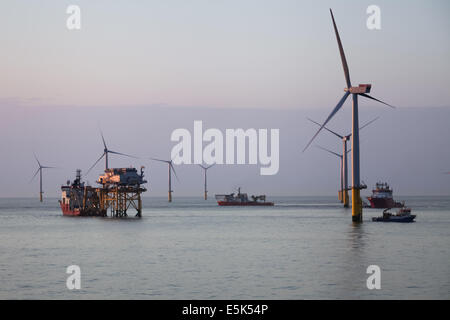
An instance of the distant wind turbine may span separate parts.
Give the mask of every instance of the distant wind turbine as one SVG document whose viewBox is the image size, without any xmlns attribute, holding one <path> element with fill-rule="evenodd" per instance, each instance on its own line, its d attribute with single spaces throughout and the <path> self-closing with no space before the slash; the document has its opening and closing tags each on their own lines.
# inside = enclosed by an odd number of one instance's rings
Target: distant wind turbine
<svg viewBox="0 0 450 320">
<path fill-rule="evenodd" d="M 42 176 L 42 170 L 45 169 L 53 169 L 57 167 L 43 166 L 42 166 L 38 159 L 36 155 L 34 153 L 34 156 L 39 166 L 36 172 L 30 181 L 30 182 L 34 180 L 34 179 L 39 172 L 40 176 L 40 202 L 43 202 L 43 193 Z"/>
<path fill-rule="evenodd" d="M 173 193 L 172 186 L 172 177 L 171 179 L 172 174 L 171 174 L 173 169 L 173 171 L 177 180 L 179 181 L 174 167 L 173 165 L 173 161 L 171 160 L 165 160 L 153 158 L 150 159 L 152 160 L 167 163 L 168 165 L 168 183 L 169 187 L 168 194 L 168 202 L 172 202 L 172 191 Z"/>
<path fill-rule="evenodd" d="M 316 145 L 316 147 L 321 149 L 325 151 L 338 157 L 340 161 L 340 183 L 339 200 L 344 203 L 343 196 L 345 188 L 344 183 L 345 178 L 343 177 L 345 176 L 343 160 L 345 157 L 341 154 L 339 154 L 328 149 L 320 146 Z"/>
<path fill-rule="evenodd" d="M 319 133 L 325 126 L 341 108 L 350 94 L 352 94 L 353 105 L 352 116 L 352 221 L 357 222 L 362 222 L 362 200 L 360 196 L 360 191 L 363 187 L 360 183 L 360 169 L 359 134 L 358 101 L 358 95 L 384 104 L 394 108 L 394 107 L 380 100 L 368 95 L 371 89 L 371 84 L 361 84 L 357 87 L 352 87 L 350 77 L 349 70 L 341 41 L 331 8 L 330 12 L 338 45 L 346 82 L 345 94 L 341 99 L 303 150 L 304 152 L 306 150 Z"/>
<path fill-rule="evenodd" d="M 341 164 L 341 191 L 339 194 L 339 200 L 343 203 L 345 208 L 349 207 L 348 186 L 348 167 L 347 152 L 348 154 L 347 145 L 347 141 L 349 141 L 352 134 L 351 133 L 344 136 L 337 133 L 324 126 L 323 128 L 336 136 L 342 140 L 343 144 L 343 158 Z M 369 125 L 378 119 L 378 117 L 368 122 L 358 129 L 361 130 Z M 321 127 L 321 124 L 307 117 L 308 120 Z"/>
<path fill-rule="evenodd" d="M 109 150 L 107 146 L 102 132 L 100 132 L 104 147 L 104 149 L 103 153 L 99 159 L 92 165 L 86 173 L 86 175 L 90 172 L 103 157 L 105 157 L 105 169 L 106 171 L 109 167 L 108 156 L 110 153 L 113 154 L 121 155 L 133 158 L 137 159 L 136 158 L 136 157 L 122 153 L 110 150 Z"/>
<path fill-rule="evenodd" d="M 198 165 L 203 169 L 204 173 L 204 200 L 207 200 L 207 170 L 216 164 L 212 164 L 212 165 L 206 167 L 202 165 Z"/>
</svg>

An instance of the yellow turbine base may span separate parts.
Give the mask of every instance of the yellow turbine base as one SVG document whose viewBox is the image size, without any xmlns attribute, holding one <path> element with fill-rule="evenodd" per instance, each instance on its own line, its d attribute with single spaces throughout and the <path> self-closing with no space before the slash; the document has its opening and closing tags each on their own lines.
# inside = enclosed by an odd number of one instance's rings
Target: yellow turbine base
<svg viewBox="0 0 450 320">
<path fill-rule="evenodd" d="M 168 202 L 172 202 L 172 196 L 171 192 L 168 192 Z"/>
<path fill-rule="evenodd" d="M 349 197 L 348 192 L 346 189 L 343 193 L 343 199 L 344 207 L 347 208 L 349 207 Z"/>
<path fill-rule="evenodd" d="M 360 197 L 360 189 L 358 188 L 353 188 L 352 191 L 352 221 L 355 222 L 362 222 L 362 201 Z"/>
</svg>

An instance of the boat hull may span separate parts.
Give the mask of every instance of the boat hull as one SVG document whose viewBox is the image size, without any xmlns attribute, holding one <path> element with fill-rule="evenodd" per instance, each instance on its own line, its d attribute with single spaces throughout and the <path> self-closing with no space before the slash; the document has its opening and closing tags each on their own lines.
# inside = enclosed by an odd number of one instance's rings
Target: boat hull
<svg viewBox="0 0 450 320">
<path fill-rule="evenodd" d="M 80 210 L 79 209 L 75 209 L 71 210 L 69 204 L 64 204 L 61 202 L 60 201 L 60 205 L 63 215 L 66 216 L 80 216 L 81 214 Z"/>
<path fill-rule="evenodd" d="M 223 201 L 219 201 L 217 202 L 219 206 L 272 206 L 275 204 L 272 202 L 237 202 Z"/>
<path fill-rule="evenodd" d="M 379 217 L 374 217 L 373 216 L 372 221 L 377 222 L 398 222 L 403 223 L 410 222 L 414 222 L 416 215 L 410 215 L 408 216 L 390 216 L 389 218 Z"/>
<path fill-rule="evenodd" d="M 368 197 L 367 199 L 369 200 L 371 209 L 372 208 L 377 208 L 381 209 L 388 208 L 400 208 L 404 205 L 401 203 L 397 202 L 392 199 L 394 198 L 384 198 Z"/>
<path fill-rule="evenodd" d="M 70 208 L 69 204 L 63 204 L 60 200 L 60 205 L 62 212 L 64 216 L 92 216 L 105 217 L 106 215 L 106 210 L 94 210 L 96 211 L 90 210 L 91 211 L 85 210 L 81 210 L 78 208 L 74 209 L 70 209 Z"/>
</svg>

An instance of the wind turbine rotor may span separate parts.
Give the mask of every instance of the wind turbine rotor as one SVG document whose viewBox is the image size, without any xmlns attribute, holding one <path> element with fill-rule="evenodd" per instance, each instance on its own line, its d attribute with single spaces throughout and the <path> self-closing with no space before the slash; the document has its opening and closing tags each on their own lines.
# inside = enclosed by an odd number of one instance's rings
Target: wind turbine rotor
<svg viewBox="0 0 450 320">
<path fill-rule="evenodd" d="M 30 182 L 31 183 L 34 179 L 41 169 L 41 167 L 39 167 L 36 172 L 31 179 Z"/>
<path fill-rule="evenodd" d="M 126 156 L 131 158 L 138 159 L 137 157 L 130 155 L 118 152 L 113 151 L 111 150 L 107 150 L 108 154 L 109 153 L 120 155 Z"/>
<path fill-rule="evenodd" d="M 161 162 L 170 163 L 170 161 L 166 160 L 159 159 L 155 158 L 149 158 L 152 160 Z"/>
<path fill-rule="evenodd" d="M 154 158 L 150 158 L 151 160 L 167 163 L 173 171 L 178 182 L 179 180 L 179 179 L 176 173 L 176 171 L 173 165 L 172 160 L 166 160 Z"/>
<path fill-rule="evenodd" d="M 179 180 L 179 179 L 176 173 L 176 171 L 172 163 L 172 161 L 168 161 L 169 164 L 172 169 L 177 180 L 178 182 Z"/>
<path fill-rule="evenodd" d="M 208 166 L 204 166 L 200 164 L 198 164 L 202 169 L 207 170 L 215 165 L 217 163 L 213 163 L 213 164 Z"/>
<path fill-rule="evenodd" d="M 321 126 L 316 133 L 309 142 L 303 150 L 303 152 L 306 150 L 320 132 L 325 126 L 333 117 L 340 109 L 343 105 L 350 93 L 347 91 L 327 118 Z"/>
<path fill-rule="evenodd" d="M 104 137 L 102 130 L 100 130 L 101 136 L 104 146 L 105 151 L 108 150 Z"/>
<path fill-rule="evenodd" d="M 323 127 L 323 129 L 324 129 L 335 135 L 341 139 L 345 138 L 343 137 L 345 136 L 342 136 L 326 127 Z M 322 126 L 321 124 L 309 118 L 306 118 L 310 121 L 314 123 L 320 127 Z"/>
<path fill-rule="evenodd" d="M 96 165 L 106 154 L 106 152 L 104 152 L 98 160 L 89 168 L 85 174 L 85 177 Z"/>
<path fill-rule="evenodd" d="M 395 106 L 393 106 L 387 103 L 380 100 L 369 95 L 364 93 L 360 93 L 359 95 L 364 97 L 370 99 L 374 100 L 388 106 L 392 108 L 395 108 Z"/>
<path fill-rule="evenodd" d="M 38 159 L 36 155 L 34 153 L 34 156 L 40 168 L 41 166 L 42 168 L 42 166 Z"/>
</svg>

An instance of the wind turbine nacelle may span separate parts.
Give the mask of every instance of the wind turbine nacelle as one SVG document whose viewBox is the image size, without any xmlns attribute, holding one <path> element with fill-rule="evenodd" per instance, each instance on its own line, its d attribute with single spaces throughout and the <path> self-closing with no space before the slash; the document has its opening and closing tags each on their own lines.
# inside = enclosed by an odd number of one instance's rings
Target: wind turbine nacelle
<svg viewBox="0 0 450 320">
<path fill-rule="evenodd" d="M 343 91 L 347 91 L 353 94 L 359 94 L 366 93 L 370 93 L 371 88 L 371 84 L 361 84 L 357 87 L 353 87 L 347 88 Z"/>
</svg>

